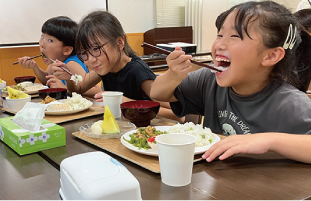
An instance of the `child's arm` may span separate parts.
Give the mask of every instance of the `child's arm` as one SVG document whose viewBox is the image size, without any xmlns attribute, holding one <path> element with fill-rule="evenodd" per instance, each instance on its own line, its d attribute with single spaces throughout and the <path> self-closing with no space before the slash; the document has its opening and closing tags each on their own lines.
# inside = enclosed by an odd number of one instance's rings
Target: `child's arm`
<svg viewBox="0 0 311 201">
<path fill-rule="evenodd" d="M 238 153 L 257 154 L 262 154 L 268 151 L 273 151 L 291 159 L 307 163 L 311 163 L 311 136 L 309 135 L 288 134 L 282 133 L 257 133 L 259 134 L 238 135 L 230 136 L 213 145 L 210 149 L 206 151 L 202 158 L 207 160 L 209 162 L 213 160 L 220 155 L 219 159 L 223 160 L 233 155 Z"/>
<path fill-rule="evenodd" d="M 188 74 L 191 70 L 191 63 L 189 59 L 191 59 L 191 55 L 185 55 L 185 53 L 178 47 L 176 47 L 174 52 L 173 52 L 168 56 L 166 60 L 169 67 L 169 70 L 163 74 L 157 77 L 155 81 L 152 83 L 150 95 L 151 99 L 168 102 L 173 102 L 177 101 L 173 94 L 175 90 L 175 89 L 182 81 L 182 80 L 186 78 Z"/>
<path fill-rule="evenodd" d="M 18 58 L 19 63 L 23 68 L 28 69 L 32 69 L 34 72 L 39 81 L 43 84 L 46 85 L 47 80 L 46 77 L 48 74 L 49 73 L 45 71 L 40 68 L 34 60 L 26 60 L 31 57 L 21 57 L 23 58 Z"/>
<path fill-rule="evenodd" d="M 88 74 L 83 68 L 81 65 L 74 61 L 69 61 L 67 64 L 67 66 L 70 72 L 72 72 L 74 74 L 80 75 L 82 76 L 82 80 L 84 80 L 86 75 Z M 101 88 L 97 84 L 91 88 L 82 94 L 82 95 L 87 96 L 93 98 L 97 93 L 102 92 Z"/>
<path fill-rule="evenodd" d="M 87 73 L 83 70 L 84 71 L 82 75 L 83 77 L 82 82 L 81 82 L 76 85 L 75 82 L 74 82 L 70 80 L 71 76 L 71 75 L 59 67 L 61 66 L 67 69 L 68 69 L 67 65 L 57 60 L 55 64 L 54 62 L 51 66 L 55 77 L 61 80 L 65 80 L 67 85 L 67 90 L 69 93 L 76 92 L 80 94 L 84 94 L 85 92 L 93 87 L 98 84 L 101 80 L 100 76 L 94 71 L 89 71 L 91 72 Z M 98 85 L 98 91 L 91 97 L 93 98 L 96 93 L 100 92 L 100 88 Z M 74 71 L 73 73 L 74 75 L 76 71 Z"/>
</svg>

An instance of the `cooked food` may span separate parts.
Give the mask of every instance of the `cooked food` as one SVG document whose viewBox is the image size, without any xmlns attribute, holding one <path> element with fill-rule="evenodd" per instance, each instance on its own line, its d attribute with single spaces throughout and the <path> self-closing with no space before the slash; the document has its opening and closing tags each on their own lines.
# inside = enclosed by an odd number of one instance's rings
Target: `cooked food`
<svg viewBox="0 0 311 201">
<path fill-rule="evenodd" d="M 47 106 L 49 107 L 45 110 L 49 112 L 62 111 L 70 110 L 70 105 L 65 103 L 61 103 L 59 104 L 53 104 L 49 106 Z"/>
<path fill-rule="evenodd" d="M 196 137 L 197 139 L 196 143 L 195 144 L 196 147 L 199 147 L 208 145 L 212 143 L 213 136 L 212 132 L 209 127 L 208 129 L 207 127 L 203 128 L 204 127 L 200 124 L 197 124 L 197 125 L 192 122 L 188 122 L 184 124 L 177 124 L 173 126 L 169 129 L 168 133 L 183 133 L 192 135 Z"/>
<path fill-rule="evenodd" d="M 35 86 L 34 85 L 32 82 L 28 81 L 25 81 L 18 84 L 19 85 L 23 88 Z"/>
<path fill-rule="evenodd" d="M 102 123 L 102 133 L 107 134 L 113 134 L 120 133 L 120 129 L 117 122 L 116 121 L 109 107 L 106 104 L 105 108 L 104 119 Z"/>
<path fill-rule="evenodd" d="M 63 103 L 68 103 L 66 104 L 70 105 L 70 110 L 74 110 L 86 108 L 92 105 L 93 103 L 90 101 L 82 97 L 81 95 L 74 92 L 72 93 L 72 97 L 66 97 L 68 98 L 64 100 Z"/>
<path fill-rule="evenodd" d="M 29 95 L 21 91 L 14 89 L 10 87 L 7 87 L 8 91 L 9 99 L 19 99 L 29 97 Z"/>
<path fill-rule="evenodd" d="M 11 85 L 10 87 L 13 89 L 21 91 L 25 91 L 25 89 L 19 84 L 15 85 Z M 7 88 L 3 91 L 8 91 L 8 87 L 5 87 Z"/>
<path fill-rule="evenodd" d="M 76 85 L 80 82 L 82 81 L 82 76 L 77 74 L 73 75 L 72 75 L 70 79 L 70 80 L 74 81 Z"/>
<path fill-rule="evenodd" d="M 41 104 L 46 104 L 50 103 L 54 101 L 56 101 L 56 99 L 51 97 L 47 95 L 44 100 L 41 101 Z"/>
<path fill-rule="evenodd" d="M 41 89 L 42 87 L 42 85 L 35 85 L 33 86 L 29 86 L 25 87 L 25 90 L 28 91 L 37 91 Z"/>
<path fill-rule="evenodd" d="M 157 136 L 158 135 L 165 134 L 168 132 L 164 131 L 160 131 L 155 129 L 157 128 L 149 126 L 147 127 L 142 127 L 137 130 L 137 132 L 129 135 L 130 138 L 132 139 L 128 140 L 123 137 L 124 140 L 134 145 L 134 146 L 139 148 L 139 151 L 142 147 L 143 148 L 147 150 L 151 148 L 148 144 L 149 137 L 150 138 L 152 138 Z M 153 140 L 152 144 L 157 142 Z"/>
</svg>

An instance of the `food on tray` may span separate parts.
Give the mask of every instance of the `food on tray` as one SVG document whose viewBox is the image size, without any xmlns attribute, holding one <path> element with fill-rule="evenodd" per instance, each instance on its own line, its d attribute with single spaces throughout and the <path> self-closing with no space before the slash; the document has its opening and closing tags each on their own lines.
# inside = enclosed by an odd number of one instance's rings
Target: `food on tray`
<svg viewBox="0 0 311 201">
<path fill-rule="evenodd" d="M 3 83 L 6 82 L 1 79 L 0 80 L 0 83 Z"/>
<path fill-rule="evenodd" d="M 72 75 L 70 79 L 70 80 L 74 81 L 76 85 L 80 82 L 82 82 L 82 76 L 77 74 L 73 75 Z"/>
<path fill-rule="evenodd" d="M 207 127 L 203 128 L 204 127 L 200 124 L 195 124 L 192 122 L 188 122 L 184 124 L 177 124 L 173 126 L 169 129 L 168 133 L 183 133 L 192 135 L 196 137 L 197 139 L 196 143 L 195 144 L 196 147 L 199 147 L 208 145 L 212 143 L 213 136 L 212 132 L 209 127 L 208 129 Z"/>
<path fill-rule="evenodd" d="M 156 153 L 157 151 L 157 145 L 155 139 L 157 137 L 152 137 L 148 139 L 148 143 L 149 147 L 155 151 Z"/>
<path fill-rule="evenodd" d="M 116 121 L 111 111 L 108 106 L 107 104 L 105 107 L 104 119 L 102 123 L 102 133 L 107 134 L 111 134 L 120 133 L 120 129 L 117 122 Z"/>
<path fill-rule="evenodd" d="M 10 87 L 7 87 L 8 91 L 9 99 L 19 99 L 28 97 L 29 95 L 21 91 L 14 89 Z"/>
<path fill-rule="evenodd" d="M 35 85 L 30 81 L 25 81 L 23 82 L 22 82 L 16 85 L 19 85 L 23 88 L 27 87 L 31 87 Z"/>
<path fill-rule="evenodd" d="M 120 129 L 118 124 L 115 119 L 111 111 L 108 106 L 107 104 L 105 107 L 104 119 L 102 122 L 101 120 L 96 122 L 91 126 L 91 130 L 93 134 L 115 134 L 120 133 Z"/>
<path fill-rule="evenodd" d="M 151 148 L 148 143 L 148 141 L 149 139 L 157 136 L 158 135 L 165 134 L 168 132 L 164 131 L 160 131 L 155 129 L 157 128 L 149 126 L 147 127 L 142 127 L 137 130 L 136 133 L 131 134 L 128 136 L 132 139 L 128 140 L 123 137 L 124 140 L 128 142 L 134 146 L 139 148 L 139 151 L 142 147 L 143 148 L 147 150 Z M 155 143 L 154 139 L 152 143 L 156 144 L 156 141 Z"/>
<path fill-rule="evenodd" d="M 33 83 L 29 81 L 24 81 L 26 82 L 22 82 L 16 85 L 11 85 L 10 87 L 17 90 L 22 91 L 37 91 L 43 88 L 41 87 L 44 85 L 37 84 L 39 85 L 34 85 Z M 6 91 L 7 91 L 7 87 L 6 89 L 3 90 Z"/>
<path fill-rule="evenodd" d="M 33 85 L 35 86 L 30 86 L 24 87 L 26 91 L 37 91 L 41 89 L 42 89 L 42 85 Z"/>
<path fill-rule="evenodd" d="M 69 105 L 70 105 L 70 110 L 74 110 L 83 109 L 89 107 L 93 104 L 92 102 L 82 97 L 81 95 L 74 92 L 72 93 L 72 97 L 68 97 L 61 102 L 66 103 Z"/>
<path fill-rule="evenodd" d="M 44 100 L 41 101 L 41 104 L 46 104 L 50 103 L 54 101 L 56 101 L 56 99 L 51 97 L 48 95 L 47 95 Z"/>
<path fill-rule="evenodd" d="M 19 84 L 15 85 L 11 85 L 10 87 L 13 89 L 21 91 L 25 91 L 25 89 Z M 8 87 L 7 86 L 4 90 L 4 91 L 8 91 Z"/>
<path fill-rule="evenodd" d="M 48 107 L 46 110 L 48 112 L 63 111 L 71 110 L 70 109 L 70 105 L 65 103 L 61 103 L 59 104 L 53 104 L 49 106 Z"/>
</svg>

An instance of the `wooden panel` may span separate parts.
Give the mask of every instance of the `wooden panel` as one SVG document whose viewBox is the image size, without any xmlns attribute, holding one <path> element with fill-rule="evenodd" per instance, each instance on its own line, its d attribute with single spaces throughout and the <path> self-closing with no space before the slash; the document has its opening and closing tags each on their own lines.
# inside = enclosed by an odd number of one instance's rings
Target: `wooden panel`
<svg viewBox="0 0 311 201">
<path fill-rule="evenodd" d="M 19 76 L 23 76 L 23 68 L 19 65 L 13 65 L 11 64 L 18 60 L 16 59 L 23 56 L 21 50 L 21 48 L 3 48 L 5 49 L 0 49 L 1 60 L 2 70 L 2 75 L 3 79 L 7 82 L 7 85 L 10 85 L 15 84 L 14 79 L 14 77 Z"/>
<path fill-rule="evenodd" d="M 138 56 L 140 56 L 144 55 L 144 51 L 142 46 L 141 48 L 141 44 L 143 44 L 144 40 L 144 34 L 142 33 L 129 33 L 131 34 L 126 34 L 127 36 L 128 42 L 132 49 L 140 55 Z"/>
<path fill-rule="evenodd" d="M 33 47 L 23 47 L 1 48 L 0 51 L 0 78 L 6 81 L 7 85 L 11 85 L 15 84 L 14 79 L 14 77 L 28 75 L 35 75 L 33 71 L 31 70 L 22 68 L 20 65 L 12 65 L 12 63 L 16 62 L 18 57 L 19 58 L 25 56 L 34 56 L 40 54 L 41 54 L 40 49 L 37 45 Z M 143 55 L 143 49 L 141 46 L 142 42 L 143 44 L 144 38 L 143 33 L 130 33 L 125 35 L 127 35 L 128 42 L 129 44 L 135 52 L 137 52 L 140 56 Z M 48 66 L 44 64 L 44 63 L 41 58 L 36 58 L 35 60 L 40 68 L 44 70 L 46 70 Z M 39 79 L 36 79 L 36 82 L 39 83 Z"/>
</svg>

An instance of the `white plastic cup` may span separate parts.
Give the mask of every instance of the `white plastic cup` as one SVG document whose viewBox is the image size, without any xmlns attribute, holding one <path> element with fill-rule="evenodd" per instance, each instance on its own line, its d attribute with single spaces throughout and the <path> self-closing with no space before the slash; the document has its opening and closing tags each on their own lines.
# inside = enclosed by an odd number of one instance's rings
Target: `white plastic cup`
<svg viewBox="0 0 311 201">
<path fill-rule="evenodd" d="M 112 92 L 106 92 L 102 93 L 103 99 L 103 104 L 104 106 L 108 105 L 108 106 L 115 118 L 120 118 L 121 116 L 121 110 L 120 105 L 122 102 L 122 100 L 123 92 L 116 92 L 110 91 Z"/>
<path fill-rule="evenodd" d="M 165 134 L 157 136 L 156 139 L 157 144 L 159 161 L 160 165 L 161 177 L 162 182 L 167 185 L 176 187 L 185 186 L 191 183 L 192 170 L 193 166 L 196 137 L 188 134 L 175 133 L 173 134 Z"/>
</svg>

